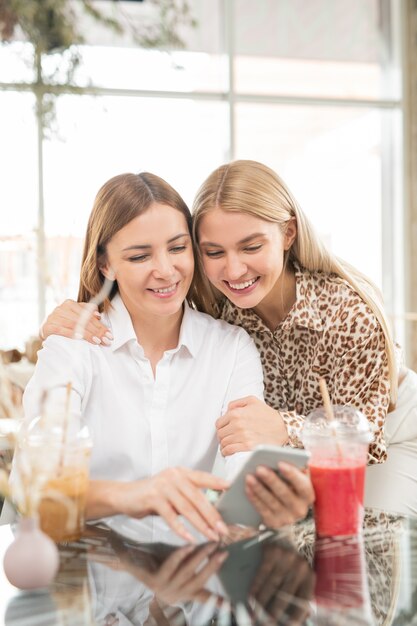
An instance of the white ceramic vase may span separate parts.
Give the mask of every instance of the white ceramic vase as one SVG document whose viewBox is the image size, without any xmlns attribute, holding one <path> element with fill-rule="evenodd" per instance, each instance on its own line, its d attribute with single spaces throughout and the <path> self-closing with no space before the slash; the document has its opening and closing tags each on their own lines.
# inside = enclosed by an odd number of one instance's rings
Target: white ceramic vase
<svg viewBox="0 0 417 626">
<path fill-rule="evenodd" d="M 53 581 L 57 573 L 59 565 L 59 554 L 57 546 L 47 535 L 40 530 L 37 517 L 23 517 L 19 520 L 15 538 L 5 553 L 3 562 L 5 574 L 11 584 L 21 589 L 33 589 L 47 586 Z"/>
</svg>

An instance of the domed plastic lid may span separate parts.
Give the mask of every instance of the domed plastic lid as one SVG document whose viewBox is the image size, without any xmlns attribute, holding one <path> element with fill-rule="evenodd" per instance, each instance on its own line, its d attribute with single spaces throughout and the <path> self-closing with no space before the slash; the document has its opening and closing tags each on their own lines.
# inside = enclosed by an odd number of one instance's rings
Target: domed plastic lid
<svg viewBox="0 0 417 626">
<path fill-rule="evenodd" d="M 323 407 L 314 410 L 306 417 L 301 434 L 301 438 L 304 445 L 308 445 L 313 440 L 320 440 L 325 437 L 334 436 L 338 438 L 367 443 L 371 442 L 373 439 L 372 427 L 362 412 L 350 406 L 342 406 L 332 405 L 334 419 L 330 421 Z"/>
<path fill-rule="evenodd" d="M 64 444 L 68 446 L 86 447 L 87 448 L 92 446 L 92 442 L 89 429 L 80 413 L 70 412 L 69 416 L 57 413 L 44 416 L 38 416 L 25 422 L 21 442 L 36 446 L 61 446 Z"/>
</svg>

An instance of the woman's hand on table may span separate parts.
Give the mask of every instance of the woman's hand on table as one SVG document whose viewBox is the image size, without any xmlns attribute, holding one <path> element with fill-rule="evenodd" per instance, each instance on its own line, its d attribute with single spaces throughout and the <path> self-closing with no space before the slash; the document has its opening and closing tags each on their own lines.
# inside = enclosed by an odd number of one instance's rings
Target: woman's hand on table
<svg viewBox="0 0 417 626">
<path fill-rule="evenodd" d="M 272 469 L 264 466 L 259 466 L 254 474 L 248 475 L 246 479 L 246 495 L 261 515 L 264 524 L 271 528 L 277 528 L 294 522 L 305 517 L 309 507 L 314 501 L 314 491 L 309 476 L 300 469 L 289 463 L 279 462 L 278 468 L 284 480 L 277 475 Z"/>
<path fill-rule="evenodd" d="M 156 514 L 164 518 L 170 528 L 188 542 L 195 543 L 195 539 L 187 530 L 180 518 L 182 516 L 191 523 L 193 527 L 211 541 L 218 541 L 222 535 L 227 535 L 228 530 L 219 513 L 203 494 L 202 489 L 224 490 L 229 487 L 229 482 L 205 472 L 181 467 L 174 467 L 165 470 L 149 478 L 129 483 L 119 483 L 120 490 L 117 496 L 119 501 L 118 512 L 134 517 L 142 517 L 149 515 Z"/>
<path fill-rule="evenodd" d="M 288 439 L 288 435 L 285 424 L 279 412 L 273 409 L 260 399 L 253 396 L 249 396 L 229 403 L 227 412 L 217 420 L 216 425 L 220 448 L 224 457 L 238 452 L 251 450 L 261 444 L 284 445 Z"/>
<path fill-rule="evenodd" d="M 100 314 L 97 309 L 96 305 L 89 303 L 80 303 L 70 300 L 66 300 L 60 305 L 56 307 L 43 323 L 41 329 L 41 338 L 44 339 L 53 334 L 63 336 L 69 338 L 83 338 L 89 342 L 96 345 L 101 344 L 106 345 L 110 345 L 113 338 L 111 333 L 107 327 L 100 322 Z M 83 337 L 73 337 L 77 323 L 86 310 L 91 312 L 84 330 Z"/>
</svg>

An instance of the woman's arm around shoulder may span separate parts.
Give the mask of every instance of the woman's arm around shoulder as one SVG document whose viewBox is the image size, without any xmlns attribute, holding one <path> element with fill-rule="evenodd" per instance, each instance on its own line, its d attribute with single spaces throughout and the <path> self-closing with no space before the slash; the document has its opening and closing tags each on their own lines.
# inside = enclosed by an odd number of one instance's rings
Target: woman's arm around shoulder
<svg viewBox="0 0 417 626">
<path fill-rule="evenodd" d="M 113 338 L 111 331 L 101 321 L 101 316 L 97 309 L 96 305 L 89 303 L 79 303 L 72 300 L 67 300 L 55 308 L 48 316 L 43 323 L 40 330 L 40 336 L 43 340 L 52 335 L 57 335 L 69 338 L 84 339 L 90 343 L 97 345 L 110 345 Z M 81 316 L 85 314 L 87 310 L 89 313 L 86 322 L 82 337 L 74 337 L 77 324 Z"/>
</svg>

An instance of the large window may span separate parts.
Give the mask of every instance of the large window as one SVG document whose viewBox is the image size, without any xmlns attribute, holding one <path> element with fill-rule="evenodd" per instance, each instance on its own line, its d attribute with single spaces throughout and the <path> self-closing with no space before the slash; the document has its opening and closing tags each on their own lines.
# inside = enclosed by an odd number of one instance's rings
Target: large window
<svg viewBox="0 0 417 626">
<path fill-rule="evenodd" d="M 193 11 L 199 25 L 184 32 L 187 46 L 183 51 L 145 50 L 86 23 L 87 43 L 82 49 L 82 62 L 77 80 L 82 92 L 73 95 L 64 88 L 56 101 L 56 123 L 43 141 L 43 171 L 39 172 L 35 96 L 31 92 L 30 45 L 18 43 L 0 47 L 0 161 L 2 174 L 2 193 L 0 217 L 0 347 L 21 347 L 29 334 L 36 333 L 42 313 L 66 297 L 76 297 L 83 233 L 96 191 L 106 179 L 121 172 L 147 170 L 161 175 L 176 187 L 190 205 L 200 183 L 211 170 L 231 158 L 253 158 L 272 166 L 287 182 L 316 227 L 335 253 L 359 267 L 382 287 L 390 313 L 402 309 L 401 255 L 398 246 L 401 223 L 401 75 L 398 3 L 387 0 L 321 0 L 193 0 Z M 39 180 L 43 180 L 44 216 L 39 213 Z M 147 3 L 129 3 L 129 11 L 142 12 Z M 45 239 L 44 261 L 39 265 L 37 247 Z"/>
</svg>

